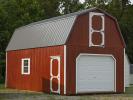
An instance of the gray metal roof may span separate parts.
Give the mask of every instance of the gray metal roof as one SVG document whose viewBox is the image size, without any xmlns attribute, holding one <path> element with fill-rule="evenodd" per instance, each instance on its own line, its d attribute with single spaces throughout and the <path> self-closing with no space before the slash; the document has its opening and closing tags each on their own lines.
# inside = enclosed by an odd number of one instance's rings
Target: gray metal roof
<svg viewBox="0 0 133 100">
<path fill-rule="evenodd" d="M 70 17 L 64 18 L 52 21 L 50 21 L 43 23 L 38 24 L 30 25 L 26 27 L 20 28 L 15 31 L 13 36 L 12 37 L 12 38 L 6 50 L 8 51 L 11 50 L 25 49 L 29 48 L 42 47 L 58 45 L 65 44 L 65 42 L 69 34 L 76 17 L 77 16 L 72 16 Z"/>
<path fill-rule="evenodd" d="M 90 8 L 92 9 L 88 9 L 80 11 L 73 13 L 68 14 L 61 16 L 56 17 L 44 20 L 32 23 L 21 27 L 15 30 L 15 31 L 6 49 L 6 51 L 15 50 L 24 49 L 40 47 L 52 46 L 65 44 L 65 43 L 73 25 L 75 20 L 77 16 L 86 12 L 91 11 L 97 8 Z"/>
<path fill-rule="evenodd" d="M 88 9 L 80 11 L 73 13 L 68 14 L 61 16 L 56 17 L 44 20 L 32 23 L 21 27 L 15 30 L 15 31 L 6 49 L 6 51 L 14 50 L 25 49 L 32 48 L 43 47 L 59 45 L 65 44 L 69 35 L 73 25 L 78 15 L 84 14 L 84 13 L 96 10 L 100 10 L 101 11 L 109 16 L 110 16 L 109 14 L 99 9 L 95 8 L 90 8 L 92 9 Z"/>
</svg>

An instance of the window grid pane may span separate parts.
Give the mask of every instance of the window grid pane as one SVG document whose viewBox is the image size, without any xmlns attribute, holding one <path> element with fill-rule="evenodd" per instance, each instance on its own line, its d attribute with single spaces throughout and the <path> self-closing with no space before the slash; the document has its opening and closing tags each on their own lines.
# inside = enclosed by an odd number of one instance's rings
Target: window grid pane
<svg viewBox="0 0 133 100">
<path fill-rule="evenodd" d="M 22 59 L 22 68 L 21 71 L 22 69 L 22 74 L 30 74 L 30 58 L 26 58 Z"/>
<path fill-rule="evenodd" d="M 24 66 L 28 66 L 28 60 L 24 60 Z"/>
<path fill-rule="evenodd" d="M 28 66 L 24 66 L 24 73 L 28 73 Z"/>
</svg>

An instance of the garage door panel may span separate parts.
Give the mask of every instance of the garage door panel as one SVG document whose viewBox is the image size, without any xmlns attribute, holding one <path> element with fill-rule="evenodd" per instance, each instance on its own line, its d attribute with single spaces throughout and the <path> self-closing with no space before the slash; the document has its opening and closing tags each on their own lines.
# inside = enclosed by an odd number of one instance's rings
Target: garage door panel
<svg viewBox="0 0 133 100">
<path fill-rule="evenodd" d="M 95 92 L 104 92 L 105 90 L 106 92 L 113 92 L 113 89 L 111 90 L 108 89 L 108 90 L 104 88 L 96 88 L 94 89 L 94 88 L 93 89 L 90 88 L 90 89 L 86 89 L 85 87 L 84 89 L 80 89 L 80 93 L 91 93 L 94 92 L 95 93 Z M 88 90 L 89 90 L 89 91 Z M 109 91 L 108 90 L 109 90 Z"/>
<path fill-rule="evenodd" d="M 107 58 L 107 56 L 104 56 L 100 57 L 102 56 L 89 55 L 89 57 L 88 59 L 88 55 L 84 55 L 84 59 L 83 57 L 78 59 L 81 61 L 79 62 L 83 63 L 81 62 L 86 63 L 86 61 L 91 61 L 90 64 L 92 61 L 92 64 L 96 62 L 98 63 L 102 63 L 100 62 L 103 61 L 104 58 L 104 61 L 107 61 L 103 63 L 109 62 L 110 64 L 111 59 L 113 62 L 113 59 L 111 58 Z M 101 60 L 101 58 L 102 58 L 102 59 Z"/>
<path fill-rule="evenodd" d="M 106 83 L 110 82 L 113 83 L 112 81 L 114 80 L 112 79 L 107 79 L 106 81 L 103 79 L 92 78 L 88 78 L 86 79 L 81 79 L 78 81 L 76 82 L 84 82 L 88 84 L 90 84 L 92 82 L 99 82 L 97 84 L 101 83 L 102 82 L 103 84 L 103 80 L 105 84 Z"/>
<path fill-rule="evenodd" d="M 101 71 L 85 71 L 87 70 L 84 71 L 82 72 L 87 74 L 82 74 L 80 71 L 79 75 L 80 74 L 78 77 L 80 79 L 84 79 L 86 76 L 86 79 L 95 78 L 99 79 L 103 79 L 106 80 L 104 79 L 108 80 L 108 76 L 105 75 L 112 75 L 112 73 L 109 71 L 105 72 Z M 114 79 L 114 77 L 113 77 L 109 79 Z M 99 77 L 98 75 L 99 73 Z M 101 74 L 101 75 L 100 76 L 100 74 Z M 113 75 L 113 76 L 114 76 L 115 75 Z"/>
<path fill-rule="evenodd" d="M 100 73 L 106 73 L 104 74 L 108 73 L 106 74 L 112 74 L 112 71 L 110 71 L 114 69 L 110 69 L 103 71 L 102 69 L 98 69 L 94 70 L 96 69 L 90 69 L 84 68 L 82 69 L 77 69 L 80 70 L 79 74 L 82 74 L 84 71 L 87 75 L 87 72 L 89 74 Z M 105 72 L 105 71 L 106 71 L 107 72 Z"/>
<path fill-rule="evenodd" d="M 99 92 L 107 91 L 111 91 L 111 92 L 115 90 L 115 77 L 114 79 L 115 75 L 115 63 L 114 59 L 110 56 L 96 56 L 84 55 L 79 57 L 76 63 L 77 63 L 76 72 L 77 78 L 76 82 L 77 82 L 76 90 L 78 93 L 83 92 L 94 92 L 101 91 Z"/>
<path fill-rule="evenodd" d="M 102 63 L 100 62 L 103 60 L 99 61 L 94 60 L 96 61 L 86 60 L 84 61 L 82 61 L 78 64 L 87 65 L 93 66 L 93 63 L 97 63 L 95 64 L 99 66 L 100 65 L 106 64 L 110 64 L 112 63 L 105 60 L 106 61 Z M 90 63 L 85 61 L 92 61 Z"/>
<path fill-rule="evenodd" d="M 93 82 L 88 83 L 90 84 L 84 83 L 84 84 L 79 86 L 80 89 L 86 88 L 87 89 L 91 89 L 89 88 L 94 89 L 100 88 L 98 89 L 102 88 L 100 89 L 105 89 L 114 90 L 112 88 L 114 87 L 109 87 L 109 84 L 105 84 L 107 83 L 103 84 L 102 82 L 100 83 L 99 81 L 99 84 L 96 84 L 95 81 Z M 90 87 L 85 87 L 88 85 L 90 85 Z M 98 86 L 94 88 L 93 86 L 95 86 L 96 85 Z"/>
<path fill-rule="evenodd" d="M 107 91 L 111 91 L 115 90 L 113 88 L 115 87 L 112 86 L 111 88 L 109 83 L 108 85 L 108 82 L 105 82 L 103 85 L 103 82 L 98 82 L 98 84 L 94 81 L 90 82 L 89 84 L 83 81 L 84 82 L 81 86 L 80 84 L 78 88 L 80 91 L 80 92 L 83 91 L 93 92 L 97 91 L 101 91 L 102 93 L 103 90 Z M 94 90 L 96 91 L 91 91 Z M 110 82 L 110 81 L 109 80 L 109 82 Z M 96 86 L 98 87 L 95 87 Z"/>
<path fill-rule="evenodd" d="M 87 83 L 88 81 L 87 80 L 91 81 L 89 80 L 97 80 L 97 81 L 101 80 L 105 81 L 104 80 L 108 81 L 107 80 L 115 80 L 113 79 L 110 78 L 110 79 L 108 77 L 102 76 L 104 77 L 100 76 L 98 77 L 96 76 L 93 75 L 89 76 L 85 79 L 82 77 L 77 78 L 80 80 L 86 80 L 86 81 Z M 85 75 L 85 77 L 86 77 L 86 76 Z"/>
<path fill-rule="evenodd" d="M 108 69 L 112 70 L 113 68 L 110 66 L 113 64 L 107 64 L 99 65 L 95 65 L 83 64 L 85 65 L 81 64 L 77 64 L 82 67 L 77 68 L 80 70 L 84 70 L 84 69 L 89 67 L 91 71 L 92 70 L 97 70 L 95 69 L 99 70 L 102 70 L 104 67 L 104 70 L 110 70 Z M 106 67 L 102 66 L 104 65 L 109 65 Z M 95 63 L 96 63 L 96 62 L 95 61 Z M 99 68 L 100 69 L 98 69 L 98 68 Z"/>
<path fill-rule="evenodd" d="M 95 69 L 95 71 L 97 67 L 98 70 L 102 70 L 101 68 L 104 68 L 104 70 L 113 69 L 111 66 L 112 66 L 111 62 L 110 64 L 105 64 L 103 63 L 102 65 L 98 64 L 100 65 L 94 64 L 96 65 L 86 64 L 82 65 L 84 64 L 77 64 L 82 67 L 78 69 L 87 68 L 85 67 L 89 68 L 87 67 L 92 68 L 89 70 L 91 70 Z M 106 68 L 105 65 L 108 65 Z M 95 63 L 97 63 L 96 61 Z M 104 66 L 103 67 L 103 65 L 104 65 Z M 99 68 L 100 69 L 98 69 L 98 68 Z"/>
</svg>

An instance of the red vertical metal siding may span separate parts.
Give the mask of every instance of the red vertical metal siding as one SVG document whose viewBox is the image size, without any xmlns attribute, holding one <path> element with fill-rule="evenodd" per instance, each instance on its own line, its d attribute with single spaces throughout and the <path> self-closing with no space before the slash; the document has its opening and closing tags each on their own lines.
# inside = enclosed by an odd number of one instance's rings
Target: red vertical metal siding
<svg viewBox="0 0 133 100">
<path fill-rule="evenodd" d="M 50 56 L 60 56 L 61 58 L 61 67 L 60 72 L 61 70 L 60 78 L 61 76 L 60 83 L 61 88 L 60 90 L 62 95 L 64 92 L 64 46 L 57 46 L 55 47 L 38 48 L 32 49 L 23 50 L 9 51 L 7 53 L 7 87 L 12 88 L 20 89 L 24 90 L 39 91 L 43 91 L 49 93 L 50 93 Z M 30 63 L 31 68 L 30 75 L 22 75 L 21 72 L 21 59 L 24 58 L 30 58 L 31 64 Z"/>
<path fill-rule="evenodd" d="M 111 54 L 115 57 L 116 61 L 116 89 L 117 93 L 125 91 L 124 90 L 124 45 L 121 40 L 120 34 L 116 25 L 116 24 L 115 20 L 110 17 L 106 15 L 105 16 L 105 46 L 104 48 L 100 47 L 89 47 L 89 14 L 87 13 L 78 17 L 73 28 L 71 32 L 70 38 L 68 40 L 66 44 L 67 44 L 67 70 L 66 68 L 67 76 L 66 78 L 67 82 L 67 94 L 75 94 L 76 92 L 76 58 L 80 53 L 84 53 L 101 54 Z"/>
</svg>

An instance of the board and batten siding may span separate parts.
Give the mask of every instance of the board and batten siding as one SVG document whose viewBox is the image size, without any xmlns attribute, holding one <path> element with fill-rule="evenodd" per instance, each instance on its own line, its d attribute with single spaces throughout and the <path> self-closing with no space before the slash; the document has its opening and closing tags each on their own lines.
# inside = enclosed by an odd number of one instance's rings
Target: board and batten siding
<svg viewBox="0 0 133 100">
<path fill-rule="evenodd" d="M 7 52 L 7 74 L 7 87 L 10 88 L 25 90 L 36 91 L 43 91 L 47 93 L 50 93 L 50 56 L 60 56 L 61 60 L 60 75 L 60 93 L 63 94 L 64 94 L 64 46 L 55 46 L 57 47 L 52 47 L 38 48 L 22 50 L 8 51 Z M 30 58 L 30 75 L 22 75 L 21 72 L 21 59 L 23 58 Z M 56 84 L 58 83 L 54 83 L 54 87 Z"/>
<path fill-rule="evenodd" d="M 77 56 L 81 53 L 96 54 L 109 54 L 113 55 L 116 60 L 116 91 L 117 93 L 124 92 L 124 52 L 124 45 L 121 38 L 118 28 L 116 24 L 115 20 L 110 17 L 106 15 L 105 16 L 105 44 L 104 48 L 102 47 L 89 47 L 89 17 L 87 12 L 86 14 L 79 16 L 75 22 L 73 29 L 72 29 L 70 37 L 67 42 L 67 61 L 66 65 L 67 67 L 66 71 L 67 73 L 66 77 L 67 83 L 67 94 L 75 94 L 76 92 L 76 60 Z M 96 21 L 95 23 L 97 24 Z M 97 40 L 97 37 L 96 38 Z"/>
</svg>

